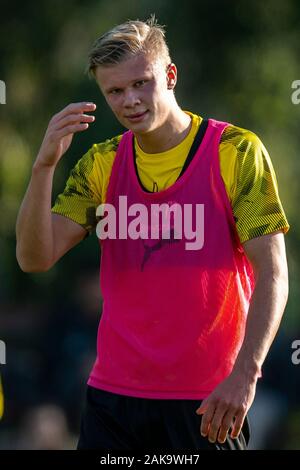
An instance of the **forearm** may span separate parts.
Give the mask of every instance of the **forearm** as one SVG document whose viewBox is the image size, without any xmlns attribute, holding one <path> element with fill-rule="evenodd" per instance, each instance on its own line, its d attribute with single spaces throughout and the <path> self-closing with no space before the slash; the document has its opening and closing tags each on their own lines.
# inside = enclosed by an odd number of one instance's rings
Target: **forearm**
<svg viewBox="0 0 300 470">
<path fill-rule="evenodd" d="M 288 295 L 288 272 L 285 248 L 284 235 L 280 231 L 263 236 L 254 238 L 244 243 L 244 250 L 253 268 L 255 275 L 255 287 L 250 303 L 243 342 L 231 373 L 226 379 L 222 381 L 208 397 L 204 399 L 196 413 L 202 414 L 201 431 L 202 435 L 207 436 L 212 443 L 218 438 L 219 442 L 225 442 L 226 436 L 231 427 L 231 437 L 236 438 L 241 431 L 245 417 L 255 398 L 257 380 L 260 375 L 261 368 L 278 329 L 285 307 Z"/>
<path fill-rule="evenodd" d="M 280 273 L 275 274 L 272 270 L 265 270 L 257 275 L 255 289 L 253 293 L 248 313 L 245 335 L 244 340 L 236 361 L 233 371 L 257 379 L 261 373 L 261 368 L 279 327 L 286 304 L 288 296 L 288 279 L 287 268 L 283 267 Z"/>
<path fill-rule="evenodd" d="M 31 179 L 18 214 L 16 226 L 17 249 L 16 253 L 18 262 L 22 270 L 30 272 L 47 270 L 51 263 L 53 255 L 53 234 L 51 210 L 51 199 L 54 170 L 54 166 L 45 166 L 34 164 Z"/>
</svg>

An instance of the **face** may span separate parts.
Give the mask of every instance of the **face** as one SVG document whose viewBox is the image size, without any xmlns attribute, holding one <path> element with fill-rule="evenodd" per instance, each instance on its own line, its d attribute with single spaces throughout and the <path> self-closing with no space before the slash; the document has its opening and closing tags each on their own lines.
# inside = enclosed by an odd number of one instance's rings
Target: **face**
<svg viewBox="0 0 300 470">
<path fill-rule="evenodd" d="M 174 99 L 173 89 L 176 83 L 176 68 L 174 64 L 170 64 L 168 68 L 159 60 L 154 60 L 148 55 L 141 54 L 129 58 L 118 64 L 110 66 L 97 66 L 95 73 L 97 82 L 108 104 L 119 121 L 124 127 L 131 130 L 136 134 L 143 134 L 152 132 L 161 127 L 167 121 Z"/>
</svg>

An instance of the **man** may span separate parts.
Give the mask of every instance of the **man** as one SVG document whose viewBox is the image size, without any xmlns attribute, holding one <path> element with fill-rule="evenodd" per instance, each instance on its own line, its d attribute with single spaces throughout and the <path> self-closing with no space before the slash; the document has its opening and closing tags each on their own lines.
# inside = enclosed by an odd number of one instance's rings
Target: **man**
<svg viewBox="0 0 300 470">
<path fill-rule="evenodd" d="M 266 149 L 254 133 L 227 123 L 204 119 L 179 107 L 174 94 L 178 71 L 171 61 L 163 29 L 152 19 L 146 22 L 129 21 L 111 30 L 96 41 L 89 58 L 89 70 L 95 78 L 110 108 L 127 132 L 103 143 L 93 145 L 73 169 L 65 189 L 51 210 L 51 195 L 53 175 L 58 162 L 70 146 L 74 133 L 86 130 L 94 120 L 95 104 L 83 102 L 69 105 L 52 118 L 33 167 L 31 179 L 17 219 L 17 260 L 25 272 L 47 271 L 69 250 L 96 228 L 101 247 L 101 288 L 104 301 L 98 336 L 98 356 L 88 381 L 87 400 L 78 448 L 117 449 L 157 448 L 180 449 L 246 449 L 248 438 L 247 413 L 254 399 L 257 380 L 261 375 L 261 368 L 278 328 L 288 297 L 288 274 L 283 233 L 290 229 L 279 199 L 275 174 Z M 160 210 L 169 216 L 162 219 L 154 218 Z"/>
</svg>

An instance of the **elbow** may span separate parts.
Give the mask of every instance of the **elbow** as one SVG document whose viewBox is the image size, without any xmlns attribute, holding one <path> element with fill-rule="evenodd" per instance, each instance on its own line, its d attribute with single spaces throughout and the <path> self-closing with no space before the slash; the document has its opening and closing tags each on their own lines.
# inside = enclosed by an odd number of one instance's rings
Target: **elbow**
<svg viewBox="0 0 300 470">
<path fill-rule="evenodd" d="M 19 266 L 21 270 L 25 273 L 40 273 L 49 271 L 53 265 L 54 264 L 50 262 L 50 260 L 41 259 L 37 259 L 34 257 L 30 255 L 22 253 L 17 246 L 16 254 L 16 258 Z"/>
<path fill-rule="evenodd" d="M 25 273 L 41 273 L 49 271 L 51 267 L 46 266 L 42 266 L 34 265 L 23 263 L 18 262 L 20 269 Z"/>
</svg>

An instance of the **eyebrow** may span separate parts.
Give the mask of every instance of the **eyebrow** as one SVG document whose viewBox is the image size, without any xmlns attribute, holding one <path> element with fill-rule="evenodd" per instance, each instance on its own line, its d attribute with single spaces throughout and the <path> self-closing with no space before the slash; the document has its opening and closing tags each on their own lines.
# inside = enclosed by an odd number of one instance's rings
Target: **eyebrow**
<svg viewBox="0 0 300 470">
<path fill-rule="evenodd" d="M 149 76 L 150 75 L 144 75 L 140 77 L 131 81 L 130 83 L 132 84 L 136 83 L 140 81 L 147 80 L 151 80 L 153 77 L 153 75 Z M 116 86 L 111 86 L 113 87 L 109 87 L 106 91 L 106 93 L 110 93 L 111 91 L 116 90 L 122 89 L 122 87 Z"/>
</svg>

